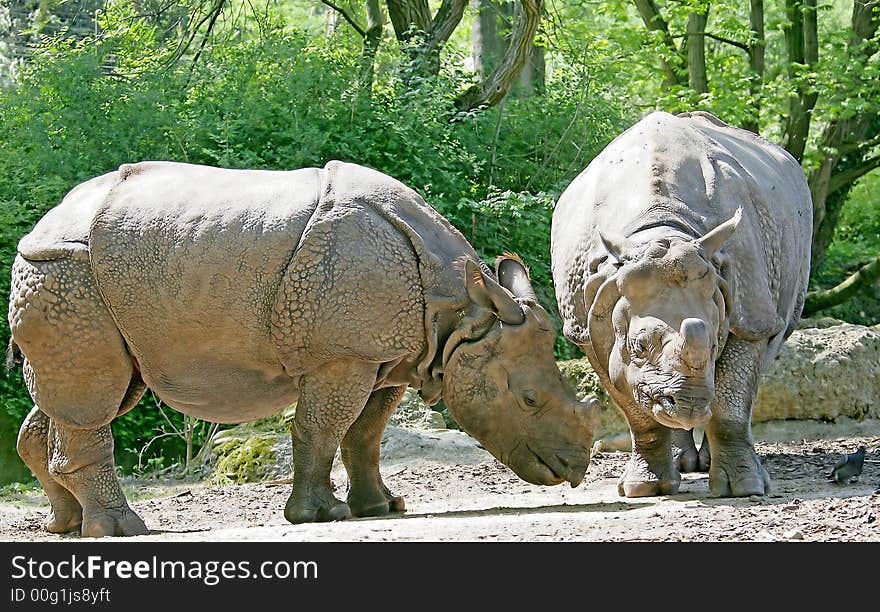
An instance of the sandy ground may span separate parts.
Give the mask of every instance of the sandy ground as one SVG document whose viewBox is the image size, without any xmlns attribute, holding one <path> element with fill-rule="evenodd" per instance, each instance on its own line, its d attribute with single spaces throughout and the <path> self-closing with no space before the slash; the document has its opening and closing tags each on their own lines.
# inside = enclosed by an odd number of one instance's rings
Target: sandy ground
<svg viewBox="0 0 880 612">
<path fill-rule="evenodd" d="M 880 445 L 880 435 L 782 443 L 757 442 L 756 447 L 774 482 L 770 496 L 716 499 L 708 497 L 708 474 L 685 474 L 678 495 L 629 499 L 617 495 L 616 481 L 629 455 L 624 452 L 603 452 L 594 456 L 585 481 L 579 486 L 540 487 L 523 482 L 462 433 L 452 431 L 414 432 L 406 445 L 384 448 L 382 473 L 391 490 L 406 497 L 407 513 L 387 517 L 295 526 L 286 522 L 281 513 L 291 487 L 284 481 L 217 486 L 196 482 L 125 481 L 132 507 L 142 516 L 152 533 L 135 539 L 142 541 L 704 541 L 880 541 Z M 5 496 L 0 503 L 0 541 L 79 541 L 78 534 L 52 535 L 40 529 L 48 507 L 40 491 Z M 825 476 L 843 452 L 853 452 L 862 443 L 870 449 L 860 479 L 847 486 L 827 482 Z M 344 497 L 346 482 L 344 471 L 337 465 L 332 475 L 340 497 Z"/>
</svg>

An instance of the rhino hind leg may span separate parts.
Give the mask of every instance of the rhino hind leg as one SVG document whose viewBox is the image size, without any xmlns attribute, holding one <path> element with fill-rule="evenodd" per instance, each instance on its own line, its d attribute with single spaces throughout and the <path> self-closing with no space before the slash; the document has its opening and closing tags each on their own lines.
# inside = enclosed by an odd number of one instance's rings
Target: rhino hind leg
<svg viewBox="0 0 880 612">
<path fill-rule="evenodd" d="M 633 449 L 628 463 L 618 482 L 618 495 L 629 497 L 645 497 L 678 493 L 681 478 L 671 451 L 671 429 L 662 426 L 649 424 L 643 426 L 630 423 L 633 441 Z"/>
<path fill-rule="evenodd" d="M 327 363 L 302 377 L 300 385 L 300 395 L 291 431 L 294 464 L 293 489 L 284 511 L 285 518 L 293 524 L 312 522 L 342 520 L 353 517 L 348 504 L 334 497 L 330 474 L 335 455 L 345 434 L 364 409 L 374 386 L 378 369 L 377 364 L 351 359 L 339 359 Z"/>
<path fill-rule="evenodd" d="M 24 356 L 23 376 L 37 409 L 26 420 L 19 438 L 18 450 L 41 482 L 54 507 L 47 528 L 58 531 L 72 528 L 79 519 L 71 494 L 82 509 L 81 532 L 84 536 L 135 535 L 148 533 L 144 523 L 129 508 L 116 477 L 110 421 L 136 402 L 143 390 L 122 337 L 101 298 L 87 262 L 69 259 L 30 262 L 18 256 L 13 264 L 10 306 L 10 326 L 14 340 Z"/>
<path fill-rule="evenodd" d="M 699 452 L 696 447 L 692 430 L 672 429 L 671 434 L 671 439 L 673 459 L 681 473 L 694 472 L 699 471 Z"/>
<path fill-rule="evenodd" d="M 710 495 L 714 497 L 734 497 L 769 494 L 771 486 L 770 477 L 754 449 L 754 444 L 751 432 L 751 412 L 756 393 L 766 343 L 745 341 L 731 335 L 718 362 L 716 374 L 716 395 L 712 407 L 712 417 L 706 427 L 706 440 L 710 443 L 711 459 L 709 474 Z"/>
<path fill-rule="evenodd" d="M 389 419 L 399 404 L 406 389 L 405 385 L 378 390 L 372 393 L 362 413 L 349 429 L 342 441 L 341 450 L 342 460 L 348 473 L 350 482 L 347 502 L 354 517 L 380 516 L 393 512 L 405 512 L 405 503 L 403 497 L 393 495 L 383 482 L 379 470 L 380 446 L 382 435 Z"/>
<path fill-rule="evenodd" d="M 49 472 L 48 437 L 50 418 L 36 406 L 35 406 L 25 419 L 20 429 L 17 441 L 18 454 L 36 477 L 50 502 L 50 512 L 45 524 L 45 529 L 52 533 L 65 533 L 79 530 L 82 523 L 82 507 L 73 494 L 53 478 Z"/>
<path fill-rule="evenodd" d="M 83 512 L 81 535 L 87 537 L 122 536 L 143 535 L 149 533 L 143 521 L 129 506 L 117 478 L 113 455 L 113 439 L 109 424 L 92 430 L 67 427 L 50 420 L 49 444 L 51 457 L 49 465 L 50 472 L 55 479 L 74 494 L 82 506 Z"/>
</svg>

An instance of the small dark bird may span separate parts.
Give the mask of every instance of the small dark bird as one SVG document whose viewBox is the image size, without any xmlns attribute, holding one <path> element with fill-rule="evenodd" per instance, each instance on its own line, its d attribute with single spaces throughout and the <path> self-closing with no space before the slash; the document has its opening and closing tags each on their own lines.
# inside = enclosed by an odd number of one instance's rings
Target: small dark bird
<svg viewBox="0 0 880 612">
<path fill-rule="evenodd" d="M 866 446 L 861 445 L 855 453 L 847 454 L 842 457 L 836 464 L 828 476 L 828 478 L 837 483 L 842 484 L 848 484 L 858 477 L 862 472 L 864 460 L 866 452 Z"/>
</svg>

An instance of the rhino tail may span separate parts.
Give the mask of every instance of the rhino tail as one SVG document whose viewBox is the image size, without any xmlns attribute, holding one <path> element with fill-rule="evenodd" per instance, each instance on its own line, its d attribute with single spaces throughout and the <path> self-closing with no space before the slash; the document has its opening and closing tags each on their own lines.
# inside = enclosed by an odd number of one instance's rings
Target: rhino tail
<svg viewBox="0 0 880 612">
<path fill-rule="evenodd" d="M 6 370 L 8 374 L 16 365 L 21 362 L 21 353 L 18 346 L 11 337 L 7 348 L 6 357 Z"/>
</svg>

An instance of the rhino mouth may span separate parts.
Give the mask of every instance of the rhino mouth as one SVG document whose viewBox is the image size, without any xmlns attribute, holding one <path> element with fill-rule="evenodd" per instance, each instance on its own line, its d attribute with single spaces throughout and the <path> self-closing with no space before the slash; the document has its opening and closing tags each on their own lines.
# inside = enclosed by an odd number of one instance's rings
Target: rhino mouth
<svg viewBox="0 0 880 612">
<path fill-rule="evenodd" d="M 569 457 L 564 453 L 548 450 L 537 450 L 526 444 L 526 448 L 534 459 L 534 464 L 538 469 L 538 473 L 543 473 L 544 478 L 540 478 L 541 482 L 533 482 L 533 484 L 544 484 L 554 485 L 568 481 L 574 489 L 583 481 L 589 462 L 579 460 L 575 456 Z"/>
<path fill-rule="evenodd" d="M 656 421 L 662 425 L 673 428 L 691 429 L 705 425 L 711 416 L 710 402 L 688 406 L 681 405 L 672 397 L 668 395 L 660 395 L 652 398 L 651 413 Z"/>
</svg>

